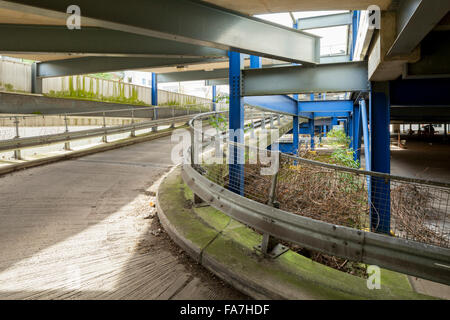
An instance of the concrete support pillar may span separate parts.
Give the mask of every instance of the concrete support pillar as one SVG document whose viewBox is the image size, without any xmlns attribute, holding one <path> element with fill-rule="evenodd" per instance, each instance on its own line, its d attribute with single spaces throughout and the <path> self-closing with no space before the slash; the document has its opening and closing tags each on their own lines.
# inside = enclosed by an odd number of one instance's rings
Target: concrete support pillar
<svg viewBox="0 0 450 320">
<path fill-rule="evenodd" d="M 230 132 L 229 141 L 235 143 L 244 144 L 244 108 L 243 99 L 241 96 L 241 87 L 240 82 L 241 74 L 244 64 L 243 56 L 239 53 L 235 52 L 229 52 L 229 99 L 230 103 L 229 112 L 229 126 Z M 245 148 L 233 145 L 229 145 L 229 190 L 238 194 L 244 195 L 244 149 Z"/>
<path fill-rule="evenodd" d="M 38 94 L 42 94 L 42 85 L 43 79 L 37 76 L 38 74 L 38 65 L 36 62 L 32 64 L 31 71 L 31 93 Z"/>
<path fill-rule="evenodd" d="M 371 133 L 371 166 L 372 171 L 386 173 L 390 173 L 390 134 L 389 130 L 390 120 L 390 110 L 389 87 L 388 82 L 378 82 L 372 84 Z M 370 213 L 371 221 L 371 230 L 375 232 L 390 234 L 390 181 L 387 181 L 383 178 L 371 177 L 371 209 Z"/>
</svg>

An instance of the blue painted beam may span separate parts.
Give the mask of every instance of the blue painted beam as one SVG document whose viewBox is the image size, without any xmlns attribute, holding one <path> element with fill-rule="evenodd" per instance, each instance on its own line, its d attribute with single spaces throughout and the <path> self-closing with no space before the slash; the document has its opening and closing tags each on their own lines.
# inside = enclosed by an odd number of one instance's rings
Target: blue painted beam
<svg viewBox="0 0 450 320">
<path fill-rule="evenodd" d="M 349 100 L 338 100 L 336 101 L 330 100 L 328 101 L 299 101 L 299 112 L 312 112 L 316 113 L 327 112 L 353 112 L 353 101 Z"/>
<path fill-rule="evenodd" d="M 314 113 L 314 117 L 316 118 L 331 117 L 348 117 L 350 113 L 348 112 L 319 112 L 317 113 L 318 114 Z"/>
<path fill-rule="evenodd" d="M 298 108 L 297 101 L 292 98 L 288 96 L 280 95 L 275 95 L 271 96 L 252 96 L 244 98 L 244 103 L 251 106 L 271 111 L 288 115 L 298 115 L 297 112 Z"/>
<path fill-rule="evenodd" d="M 235 52 L 229 52 L 229 81 L 230 85 L 229 92 L 229 126 L 230 132 L 229 141 L 244 144 L 244 103 L 241 94 L 241 87 L 240 82 L 241 72 L 244 62 L 243 56 L 239 53 Z M 244 194 L 244 148 L 230 145 L 229 148 L 229 190 L 243 196 Z"/>
</svg>

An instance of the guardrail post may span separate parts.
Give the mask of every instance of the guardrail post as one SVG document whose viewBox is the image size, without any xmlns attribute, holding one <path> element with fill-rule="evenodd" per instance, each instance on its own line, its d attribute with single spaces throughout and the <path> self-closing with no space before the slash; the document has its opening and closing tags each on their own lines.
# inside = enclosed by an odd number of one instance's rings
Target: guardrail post
<svg viewBox="0 0 450 320">
<path fill-rule="evenodd" d="M 64 114 L 65 131 L 67 133 L 69 133 L 68 123 L 67 114 Z M 64 144 L 64 150 L 68 150 L 67 151 L 71 150 L 70 145 L 70 141 L 66 141 Z M 69 139 L 69 136 L 66 137 Z"/>
<path fill-rule="evenodd" d="M 19 139 L 20 138 L 19 131 L 19 124 L 20 122 L 18 117 L 17 116 L 13 118 L 15 119 L 14 121 L 16 133 L 15 139 Z M 14 157 L 16 160 L 20 160 L 22 159 L 21 154 L 21 150 L 19 149 L 15 150 L 14 151 Z"/>
<path fill-rule="evenodd" d="M 266 256 L 271 258 L 275 258 L 279 256 L 289 249 L 285 246 L 279 244 L 275 238 L 269 234 L 263 232 L 263 236 L 261 244 L 256 246 L 255 248 L 260 251 Z M 276 151 L 276 155 L 275 159 L 276 163 L 276 169 L 275 173 L 271 176 L 271 185 L 269 190 L 269 194 L 268 205 L 279 209 L 279 204 L 276 200 L 276 192 L 280 161 L 280 153 Z"/>
<path fill-rule="evenodd" d="M 261 129 L 265 129 L 265 125 L 266 117 L 265 112 L 263 112 L 263 116 L 261 122 Z"/>
<path fill-rule="evenodd" d="M 133 137 L 137 136 L 135 134 L 135 128 L 134 113 L 134 109 L 131 109 L 131 121 L 132 127 L 130 136 Z"/>
<path fill-rule="evenodd" d="M 104 134 L 102 140 L 105 143 L 109 142 L 107 140 L 106 120 L 106 116 L 104 111 L 103 114 L 103 122 Z"/>
<path fill-rule="evenodd" d="M 157 120 L 158 119 L 158 115 L 157 108 L 156 105 L 153 110 L 153 120 Z M 154 127 L 152 127 L 152 131 L 155 132 L 157 131 L 157 125 Z"/>
<path fill-rule="evenodd" d="M 175 118 L 175 109 L 173 106 L 171 111 L 172 115 L 172 118 Z M 170 128 L 174 128 L 175 126 L 175 122 L 172 122 L 170 126 Z"/>
</svg>

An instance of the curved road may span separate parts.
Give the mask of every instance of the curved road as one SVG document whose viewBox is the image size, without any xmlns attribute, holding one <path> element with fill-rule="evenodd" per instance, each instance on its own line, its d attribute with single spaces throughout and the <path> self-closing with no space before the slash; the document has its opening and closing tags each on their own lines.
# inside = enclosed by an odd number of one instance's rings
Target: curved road
<svg viewBox="0 0 450 320">
<path fill-rule="evenodd" d="M 187 257 L 166 235 L 153 215 L 154 210 L 149 203 L 154 200 L 155 184 L 171 167 L 170 154 L 171 147 L 170 136 L 156 140 L 81 158 L 29 169 L 0 177 L 0 299 L 247 299 L 244 295 L 226 285 Z"/>
</svg>

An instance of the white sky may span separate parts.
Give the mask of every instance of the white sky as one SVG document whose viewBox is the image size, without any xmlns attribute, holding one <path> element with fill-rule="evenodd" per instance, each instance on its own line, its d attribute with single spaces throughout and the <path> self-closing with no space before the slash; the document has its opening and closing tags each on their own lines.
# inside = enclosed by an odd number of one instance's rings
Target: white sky
<svg viewBox="0 0 450 320">
<path fill-rule="evenodd" d="M 341 49 L 346 51 L 348 32 L 348 26 L 341 26 L 337 27 L 307 30 L 306 32 L 321 36 L 321 55 L 327 55 L 340 53 Z M 278 13 L 274 14 L 254 15 L 258 18 L 289 27 L 292 27 L 293 23 L 289 13 Z M 293 12 L 293 14 L 296 19 L 316 16 L 320 16 L 333 14 L 346 12 L 348 11 L 311 11 L 309 12 Z"/>
</svg>

